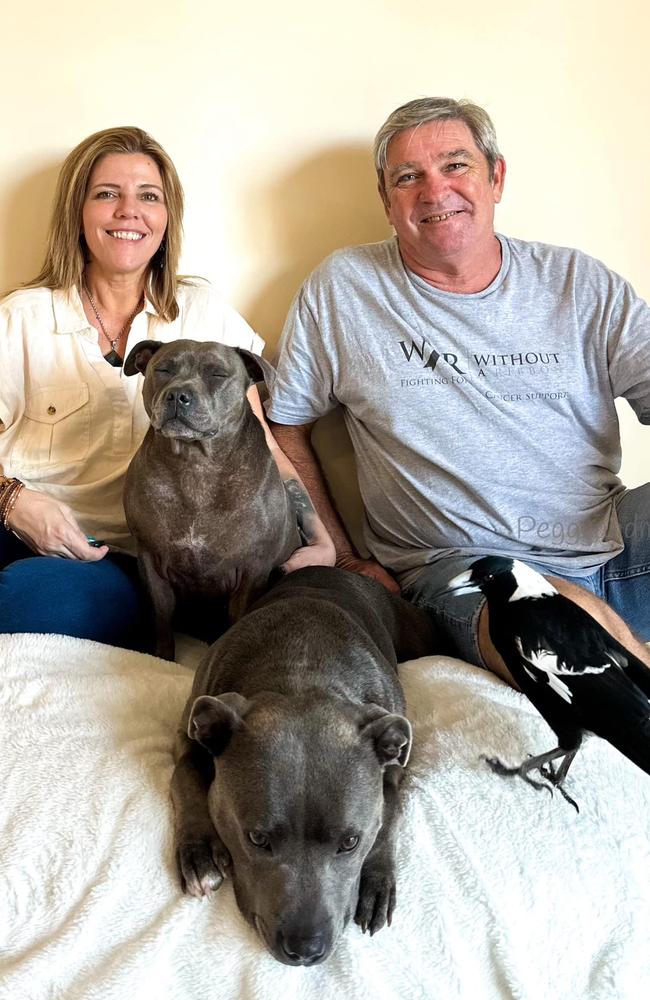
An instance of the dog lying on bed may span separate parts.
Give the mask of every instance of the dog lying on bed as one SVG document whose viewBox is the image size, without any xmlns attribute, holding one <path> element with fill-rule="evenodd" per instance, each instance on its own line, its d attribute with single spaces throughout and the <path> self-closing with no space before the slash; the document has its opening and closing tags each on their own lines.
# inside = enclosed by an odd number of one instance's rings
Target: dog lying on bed
<svg viewBox="0 0 650 1000">
<path fill-rule="evenodd" d="M 395 902 L 394 842 L 399 812 L 399 793 L 411 746 L 411 727 L 404 715 L 404 699 L 397 675 L 397 662 L 434 651 L 433 627 L 427 614 L 390 593 L 374 581 L 336 568 L 308 567 L 286 576 L 213 645 L 199 667 L 181 725 L 178 761 L 171 784 L 176 816 L 177 858 L 185 892 L 201 897 L 217 889 L 225 876 L 232 878 L 238 906 L 277 960 L 290 965 L 311 965 L 326 959 L 351 916 L 372 934 L 390 922 Z"/>
<path fill-rule="evenodd" d="M 263 359 L 244 350 L 213 343 L 182 339 L 168 344 L 147 340 L 135 345 L 124 363 L 124 374 L 144 373 L 143 402 L 152 423 L 126 474 L 124 501 L 127 524 L 137 544 L 139 570 L 154 609 L 157 655 L 174 659 L 172 621 L 177 597 L 211 598 L 228 595 L 229 620 L 236 620 L 252 600 L 262 592 L 271 571 L 282 564 L 301 543 L 295 504 L 283 483 L 262 429 L 245 396 L 251 382 L 264 377 L 270 367 Z"/>
</svg>

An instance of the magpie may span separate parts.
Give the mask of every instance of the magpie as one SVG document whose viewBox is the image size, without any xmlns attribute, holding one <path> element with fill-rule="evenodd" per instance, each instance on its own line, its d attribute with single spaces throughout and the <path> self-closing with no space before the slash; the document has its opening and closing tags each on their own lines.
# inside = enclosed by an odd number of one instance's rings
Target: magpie
<svg viewBox="0 0 650 1000">
<path fill-rule="evenodd" d="M 585 735 L 595 734 L 605 739 L 646 773 L 650 773 L 650 668 L 621 644 L 585 610 L 560 593 L 544 577 L 518 560 L 488 555 L 473 562 L 469 570 L 452 578 L 447 588 L 458 593 L 482 592 L 488 603 L 490 637 L 516 683 L 556 733 L 558 748 L 530 757 L 516 767 L 508 767 L 496 758 L 485 758 L 492 770 L 501 775 L 518 775 L 538 789 L 555 787 L 579 811 L 576 803 L 563 788 L 566 775 Z M 544 782 L 534 780 L 529 773 L 537 771 Z"/>
</svg>

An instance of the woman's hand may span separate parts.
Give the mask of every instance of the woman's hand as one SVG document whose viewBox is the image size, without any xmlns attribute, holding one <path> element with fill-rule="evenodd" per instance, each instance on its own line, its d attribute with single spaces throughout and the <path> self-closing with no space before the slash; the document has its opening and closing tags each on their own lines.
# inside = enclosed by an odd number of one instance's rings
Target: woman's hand
<svg viewBox="0 0 650 1000">
<path fill-rule="evenodd" d="M 371 559 L 363 559 L 351 553 L 340 556 L 336 561 L 336 565 L 340 568 L 363 575 L 376 580 L 392 593 L 399 595 L 401 591 L 400 587 L 396 580 L 375 560 Z"/>
<path fill-rule="evenodd" d="M 103 558 L 108 551 L 108 546 L 94 547 L 90 545 L 77 523 L 71 509 L 65 504 L 43 493 L 23 488 L 8 519 L 8 527 L 31 549 L 37 554 L 86 561 L 97 561 Z"/>
<path fill-rule="evenodd" d="M 327 541 L 314 541 L 297 549 L 281 567 L 285 572 L 289 573 L 306 566 L 316 565 L 321 566 L 334 566 L 336 558 L 334 546 L 328 536 Z"/>
<path fill-rule="evenodd" d="M 284 481 L 284 486 L 297 521 L 298 527 L 306 544 L 294 551 L 281 568 L 288 573 L 303 567 L 313 565 L 335 566 L 336 552 L 334 544 L 314 508 L 305 487 L 299 479 L 293 478 Z"/>
</svg>

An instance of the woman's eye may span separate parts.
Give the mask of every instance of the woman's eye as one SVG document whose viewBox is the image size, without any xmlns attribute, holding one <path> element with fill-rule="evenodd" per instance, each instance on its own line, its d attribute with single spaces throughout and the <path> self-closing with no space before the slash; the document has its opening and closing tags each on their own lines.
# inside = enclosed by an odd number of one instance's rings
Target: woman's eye
<svg viewBox="0 0 650 1000">
<path fill-rule="evenodd" d="M 155 192 L 144 192 L 142 196 L 143 200 L 151 202 L 156 202 L 161 200 L 160 195 Z"/>
<path fill-rule="evenodd" d="M 108 190 L 100 191 L 96 194 L 96 199 L 104 200 L 111 199 L 115 197 L 115 192 Z"/>
<path fill-rule="evenodd" d="M 249 841 L 255 846 L 259 848 L 268 848 L 270 845 L 268 835 L 258 831 L 253 830 L 248 833 Z"/>
<path fill-rule="evenodd" d="M 338 849 L 338 853 L 349 853 L 356 849 L 359 843 L 359 836 L 355 835 L 351 835 L 340 842 Z"/>
</svg>

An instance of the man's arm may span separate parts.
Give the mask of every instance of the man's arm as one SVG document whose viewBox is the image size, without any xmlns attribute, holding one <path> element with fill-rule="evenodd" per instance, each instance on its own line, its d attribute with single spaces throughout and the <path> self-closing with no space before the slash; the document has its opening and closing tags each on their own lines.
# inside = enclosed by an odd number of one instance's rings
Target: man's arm
<svg viewBox="0 0 650 1000">
<path fill-rule="evenodd" d="M 282 425 L 268 420 L 269 424 L 277 444 L 293 464 L 334 544 L 336 551 L 336 566 L 376 579 L 392 592 L 399 593 L 400 589 L 393 577 L 375 560 L 360 558 L 352 544 L 331 499 L 324 476 L 316 454 L 311 444 L 311 432 L 315 422 L 298 425 Z"/>
</svg>

